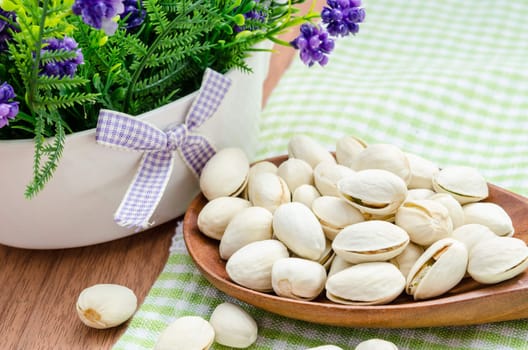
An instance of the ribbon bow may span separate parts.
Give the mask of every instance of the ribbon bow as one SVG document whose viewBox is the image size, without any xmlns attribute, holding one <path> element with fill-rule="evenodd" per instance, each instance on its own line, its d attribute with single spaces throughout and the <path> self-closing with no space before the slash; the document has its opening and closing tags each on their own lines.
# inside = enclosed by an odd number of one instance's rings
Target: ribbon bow
<svg viewBox="0 0 528 350">
<path fill-rule="evenodd" d="M 173 166 L 173 158 L 177 151 L 193 173 L 199 177 L 203 168 L 209 159 L 215 154 L 215 150 L 206 138 L 193 132 L 215 113 L 231 85 L 230 79 L 208 68 L 205 72 L 200 90 L 185 118 L 185 123 L 171 127 L 164 131 L 159 129 L 151 124 L 126 114 L 107 110 L 100 111 L 96 132 L 96 143 L 109 146 L 144 152 L 140 166 L 119 207 L 114 215 L 114 219 L 120 226 L 144 229 L 150 226 L 149 220 L 161 199 L 171 174 Z"/>
</svg>

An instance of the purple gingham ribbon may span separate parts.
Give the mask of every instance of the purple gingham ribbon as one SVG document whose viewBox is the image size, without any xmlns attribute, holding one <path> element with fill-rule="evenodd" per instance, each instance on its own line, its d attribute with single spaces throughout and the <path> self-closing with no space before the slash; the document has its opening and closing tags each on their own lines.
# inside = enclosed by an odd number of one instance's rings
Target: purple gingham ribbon
<svg viewBox="0 0 528 350">
<path fill-rule="evenodd" d="M 176 150 L 193 173 L 198 177 L 209 159 L 215 154 L 215 150 L 205 137 L 192 133 L 215 113 L 231 85 L 230 79 L 208 68 L 204 74 L 201 88 L 186 117 L 185 123 L 171 127 L 164 131 L 159 129 L 151 124 L 134 117 L 122 113 L 106 110 L 100 111 L 96 132 L 96 143 L 109 146 L 144 152 L 140 166 L 121 203 L 114 216 L 115 221 L 122 226 L 143 229 L 151 225 L 149 221 L 162 196 L 172 171 L 174 154 Z"/>
</svg>

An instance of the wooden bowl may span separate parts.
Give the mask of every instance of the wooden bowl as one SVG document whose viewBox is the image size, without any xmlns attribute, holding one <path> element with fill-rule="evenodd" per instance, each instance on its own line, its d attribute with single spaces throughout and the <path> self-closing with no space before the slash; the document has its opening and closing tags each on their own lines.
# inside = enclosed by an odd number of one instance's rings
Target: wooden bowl
<svg viewBox="0 0 528 350">
<path fill-rule="evenodd" d="M 201 233 L 197 226 L 197 216 L 208 200 L 200 193 L 191 203 L 184 217 L 183 236 L 190 255 L 206 279 L 221 291 L 235 298 L 270 312 L 296 319 L 322 324 L 351 327 L 396 328 L 406 328 L 438 326 L 465 325 L 528 318 L 528 271 L 514 278 L 495 285 L 484 285 L 476 282 L 470 278 L 466 278 L 453 289 L 440 297 L 423 301 L 415 301 L 404 292 L 391 304 L 372 306 L 353 306 L 337 304 L 330 301 L 323 295 L 312 301 L 302 301 L 284 298 L 271 293 L 265 293 L 251 290 L 236 284 L 230 280 L 225 270 L 225 261 L 220 258 L 218 248 L 219 242 L 209 238 Z M 490 195 L 486 201 L 500 204 L 512 218 L 515 229 L 515 237 L 528 241 L 528 199 L 496 186 L 489 184 Z M 277 165 L 286 160 L 286 156 L 267 159 Z"/>
</svg>

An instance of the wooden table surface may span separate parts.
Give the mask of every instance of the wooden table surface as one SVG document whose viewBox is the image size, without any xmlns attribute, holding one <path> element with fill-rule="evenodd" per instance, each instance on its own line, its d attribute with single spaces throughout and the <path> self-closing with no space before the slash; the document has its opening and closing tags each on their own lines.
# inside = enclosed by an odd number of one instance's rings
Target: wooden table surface
<svg viewBox="0 0 528 350">
<path fill-rule="evenodd" d="M 78 295 L 86 287 L 99 283 L 115 283 L 127 286 L 136 292 L 140 305 L 166 263 L 169 248 L 176 224 L 176 219 L 150 230 L 112 242 L 81 248 L 54 250 L 26 250 L 0 245 L 0 349 L 5 350 L 69 349 L 110 349 L 126 329 L 126 324 L 111 329 L 101 330 L 92 329 L 81 323 L 76 314 L 75 306 Z M 273 54 L 268 78 L 264 84 L 264 103 L 291 61 L 294 50 L 280 46 L 279 52 Z M 291 32 L 284 36 L 285 40 L 291 39 L 297 33 Z M 302 5 L 307 8 L 311 0 Z"/>
</svg>

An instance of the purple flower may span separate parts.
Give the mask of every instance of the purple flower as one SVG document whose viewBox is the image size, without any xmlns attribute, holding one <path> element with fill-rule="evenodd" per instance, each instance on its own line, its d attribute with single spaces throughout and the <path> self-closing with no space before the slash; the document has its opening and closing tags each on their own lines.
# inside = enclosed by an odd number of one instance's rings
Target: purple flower
<svg viewBox="0 0 528 350">
<path fill-rule="evenodd" d="M 60 50 L 69 51 L 73 51 L 77 54 L 75 57 L 61 61 L 52 61 L 41 65 L 41 75 L 64 77 L 65 76 L 73 77 L 76 71 L 78 65 L 84 63 L 83 55 L 80 49 L 78 49 L 78 43 L 72 38 L 66 37 L 62 40 L 54 38 L 45 40 L 46 46 L 42 48 L 42 52 L 49 51 L 56 51 Z"/>
<path fill-rule="evenodd" d="M 111 19 L 124 12 L 125 8 L 124 7 L 123 0 L 76 0 L 72 8 L 74 14 L 82 16 L 83 21 L 87 24 L 97 29 L 103 29 L 108 36 L 114 34 L 118 27 L 117 22 Z"/>
<path fill-rule="evenodd" d="M 322 26 L 306 23 L 301 25 L 300 31 L 301 31 L 300 35 L 290 43 L 294 48 L 300 50 L 300 58 L 306 65 L 311 66 L 316 62 L 323 66 L 328 63 L 328 55 L 334 48 L 334 40 L 329 37 L 329 34 Z"/>
<path fill-rule="evenodd" d="M 0 128 L 1 128 L 9 124 L 9 119 L 13 119 L 18 114 L 19 108 L 19 102 L 15 101 L 9 101 L 16 97 L 14 92 L 13 87 L 6 82 L 4 82 L 0 87 Z"/>
<path fill-rule="evenodd" d="M 142 5 L 142 0 L 124 0 L 123 4 L 124 6 L 124 12 L 120 15 L 120 19 L 125 20 L 127 30 L 128 29 L 134 28 L 142 24 L 146 16 L 146 12 Z"/>
<path fill-rule="evenodd" d="M 19 31 L 13 24 L 16 20 L 16 12 L 10 12 L 0 9 L 0 52 L 7 50 L 7 43 L 12 37 L 11 31 Z"/>
<path fill-rule="evenodd" d="M 327 0 L 328 7 L 324 7 L 321 13 L 322 22 L 326 24 L 329 33 L 334 36 L 346 36 L 350 34 L 356 34 L 359 30 L 359 23 L 363 22 L 365 15 L 365 10 L 361 7 L 361 0 Z"/>
<path fill-rule="evenodd" d="M 243 14 L 245 20 L 251 23 L 259 22 L 264 23 L 267 21 L 265 11 L 268 5 L 264 3 L 260 3 L 260 0 L 255 0 L 255 7 L 251 10 Z M 234 31 L 238 33 L 245 30 L 253 30 L 255 26 L 250 24 L 248 25 L 238 26 L 238 25 L 234 27 Z"/>
</svg>

